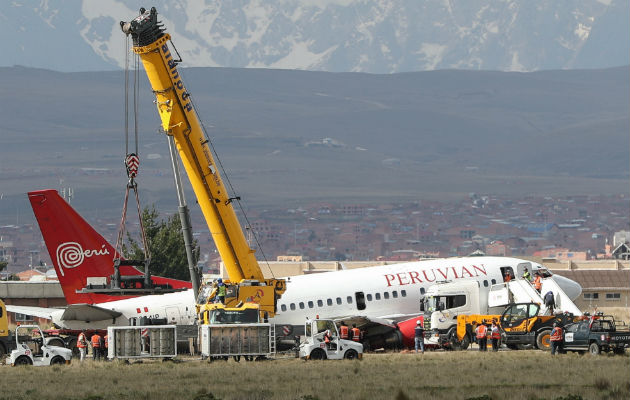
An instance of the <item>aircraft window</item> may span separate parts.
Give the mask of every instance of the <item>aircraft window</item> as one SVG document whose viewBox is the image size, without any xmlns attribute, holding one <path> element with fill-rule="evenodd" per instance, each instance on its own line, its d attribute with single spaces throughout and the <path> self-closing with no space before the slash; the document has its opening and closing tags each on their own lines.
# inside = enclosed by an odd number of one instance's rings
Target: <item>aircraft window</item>
<svg viewBox="0 0 630 400">
<path fill-rule="evenodd" d="M 317 303 L 318 307 L 323 307 L 323 301 L 321 300 L 317 300 Z"/>
<path fill-rule="evenodd" d="M 392 293 L 392 297 L 395 298 L 399 297 L 398 296 L 398 292 L 397 291 L 393 291 Z"/>
<path fill-rule="evenodd" d="M 282 304 L 281 307 L 281 311 L 285 312 L 287 309 L 286 305 L 284 304 Z"/>
<path fill-rule="evenodd" d="M 389 292 L 384 292 L 383 295 L 384 299 L 389 299 Z"/>
<path fill-rule="evenodd" d="M 332 306 L 333 304 L 333 303 L 332 299 L 328 298 L 330 299 L 327 299 L 327 304 L 328 306 Z"/>
<path fill-rule="evenodd" d="M 296 307 L 294 303 L 292 303 L 290 304 L 290 308 L 293 312 L 296 308 Z"/>
<path fill-rule="evenodd" d="M 372 294 L 367 294 L 367 296 L 366 296 L 368 301 L 372 301 Z"/>
<path fill-rule="evenodd" d="M 421 295 L 424 295 L 425 293 L 425 288 L 421 287 L 420 290 Z"/>
<path fill-rule="evenodd" d="M 343 304 L 342 303 L 342 299 L 339 297 L 336 298 L 336 303 L 339 305 Z"/>
<path fill-rule="evenodd" d="M 375 300 L 380 300 L 381 298 L 381 297 L 380 293 L 376 293 L 375 296 Z"/>
<path fill-rule="evenodd" d="M 347 296 L 347 302 L 348 304 L 352 304 L 353 300 L 352 302 L 352 296 Z"/>
<path fill-rule="evenodd" d="M 306 308 L 305 307 L 304 303 L 302 302 L 299 303 L 299 308 L 302 309 Z"/>
<path fill-rule="evenodd" d="M 401 295 L 402 297 L 406 297 L 406 290 L 401 290 Z M 421 289 L 421 294 L 423 294 L 423 289 Z"/>
<path fill-rule="evenodd" d="M 357 309 L 360 310 L 364 310 L 366 307 L 365 301 L 364 294 L 363 292 L 357 292 L 355 293 L 356 299 Z"/>
<path fill-rule="evenodd" d="M 489 281 L 485 280 L 483 281 L 484 287 L 488 287 L 488 282 Z"/>
<path fill-rule="evenodd" d="M 313 301 L 308 301 L 308 306 L 309 308 L 313 308 L 314 306 L 314 305 Z"/>
<path fill-rule="evenodd" d="M 495 279 L 491 279 L 491 282 L 493 285 L 496 284 L 496 280 Z"/>
</svg>

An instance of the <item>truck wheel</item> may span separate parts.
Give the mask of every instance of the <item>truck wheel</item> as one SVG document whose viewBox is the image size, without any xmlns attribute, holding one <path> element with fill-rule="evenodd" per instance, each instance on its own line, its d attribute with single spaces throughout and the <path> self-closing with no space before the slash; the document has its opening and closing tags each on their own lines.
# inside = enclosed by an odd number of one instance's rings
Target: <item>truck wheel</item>
<svg viewBox="0 0 630 400">
<path fill-rule="evenodd" d="M 317 348 L 313 350 L 310 355 L 310 359 L 315 360 L 324 360 L 327 358 L 326 354 L 323 349 Z"/>
<path fill-rule="evenodd" d="M 56 356 L 52 358 L 50 364 L 53 365 L 63 365 L 65 364 L 65 360 L 63 357 L 59 356 Z"/>
<path fill-rule="evenodd" d="M 469 347 L 470 343 L 470 339 L 468 335 L 465 335 L 462 340 L 458 347 L 458 350 L 465 350 Z"/>
<path fill-rule="evenodd" d="M 536 345 L 538 349 L 545 351 L 550 351 L 551 347 L 550 346 L 550 340 L 551 330 L 544 330 L 540 332 L 539 332 L 536 338 Z"/>
<path fill-rule="evenodd" d="M 4 343 L 0 343 L 0 362 L 2 362 L 6 357 L 7 351 Z"/>
<path fill-rule="evenodd" d="M 52 346 L 56 346 L 65 348 L 65 344 L 62 339 L 58 338 L 52 338 L 47 341 L 47 345 Z"/>
<path fill-rule="evenodd" d="M 589 349 L 589 353 L 592 355 L 598 355 L 601 353 L 601 349 L 599 345 L 595 342 L 594 342 L 590 344 Z"/>
<path fill-rule="evenodd" d="M 349 360 L 353 360 L 358 358 L 358 353 L 353 349 L 351 349 L 345 352 L 347 353 L 344 354 L 344 358 Z"/>
<path fill-rule="evenodd" d="M 14 364 L 15 365 L 32 365 L 32 361 L 29 357 L 25 356 L 21 356 L 17 358 Z"/>
</svg>

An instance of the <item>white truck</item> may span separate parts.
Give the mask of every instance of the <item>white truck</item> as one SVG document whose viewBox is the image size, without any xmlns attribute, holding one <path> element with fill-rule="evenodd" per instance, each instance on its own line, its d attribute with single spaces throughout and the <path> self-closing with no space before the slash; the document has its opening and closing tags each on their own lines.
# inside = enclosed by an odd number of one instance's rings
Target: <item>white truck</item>
<svg viewBox="0 0 630 400">
<path fill-rule="evenodd" d="M 60 364 L 70 364 L 72 356 L 72 350 L 57 346 L 49 345 L 44 337 L 42 330 L 38 325 L 21 325 L 16 328 L 15 336 L 16 340 L 16 349 L 11 352 L 10 357 L 10 362 L 12 366 L 23 365 L 46 366 Z M 33 348 L 27 345 L 28 341 L 33 344 Z M 21 336 L 20 332 L 27 332 Z M 25 340 L 25 338 L 30 338 L 30 340 Z"/>
<path fill-rule="evenodd" d="M 329 359 L 333 360 L 350 359 L 362 359 L 363 353 L 363 346 L 360 342 L 356 342 L 351 340 L 341 339 L 336 325 L 334 321 L 329 319 L 317 319 L 313 320 L 307 319 L 305 325 L 305 334 L 301 339 L 299 347 L 299 357 L 308 360 L 322 360 Z M 324 337 L 327 330 L 330 334 L 330 342 L 326 343 Z"/>
<path fill-rule="evenodd" d="M 457 339 L 457 316 L 461 314 L 467 315 L 476 314 L 490 314 L 494 312 L 500 314 L 504 310 L 505 306 L 495 307 L 488 307 L 488 296 L 480 296 L 480 289 L 479 282 L 473 281 L 462 281 L 458 282 L 450 282 L 433 285 L 426 291 L 422 306 L 424 314 L 425 344 L 463 350 L 468 347 L 469 343 L 460 343 Z"/>
</svg>

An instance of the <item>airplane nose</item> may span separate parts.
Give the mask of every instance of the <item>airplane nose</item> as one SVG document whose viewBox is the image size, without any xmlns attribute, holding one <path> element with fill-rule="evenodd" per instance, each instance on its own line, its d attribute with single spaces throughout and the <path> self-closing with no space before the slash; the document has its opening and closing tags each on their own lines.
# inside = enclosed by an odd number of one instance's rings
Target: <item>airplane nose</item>
<svg viewBox="0 0 630 400">
<path fill-rule="evenodd" d="M 561 276 L 555 273 L 553 276 L 554 281 L 560 286 L 565 293 L 571 300 L 575 300 L 582 293 L 582 289 L 581 285 L 574 281 L 565 277 Z"/>
</svg>

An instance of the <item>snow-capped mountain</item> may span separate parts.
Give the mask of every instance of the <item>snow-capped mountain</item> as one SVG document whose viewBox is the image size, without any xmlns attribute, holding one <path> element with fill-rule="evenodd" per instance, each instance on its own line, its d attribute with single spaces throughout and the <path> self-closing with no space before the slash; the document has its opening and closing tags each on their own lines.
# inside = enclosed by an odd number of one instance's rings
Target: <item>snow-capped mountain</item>
<svg viewBox="0 0 630 400">
<path fill-rule="evenodd" d="M 64 71 L 111 69 L 123 67 L 125 58 L 125 38 L 119 27 L 119 20 L 129 20 L 136 16 L 139 8 L 155 6 L 186 66 L 249 67 L 387 73 L 441 69 L 472 69 L 518 71 L 608 67 L 630 64 L 630 2 L 626 0 L 297 0 L 154 0 L 150 3 L 145 1 L 99 0 L 15 0 L 0 7 L 3 57 L 0 66 L 22 65 Z"/>
</svg>

